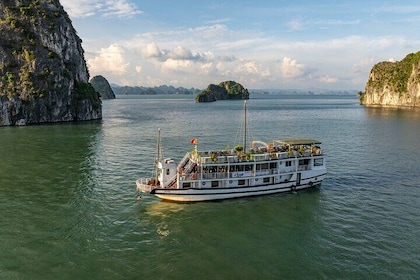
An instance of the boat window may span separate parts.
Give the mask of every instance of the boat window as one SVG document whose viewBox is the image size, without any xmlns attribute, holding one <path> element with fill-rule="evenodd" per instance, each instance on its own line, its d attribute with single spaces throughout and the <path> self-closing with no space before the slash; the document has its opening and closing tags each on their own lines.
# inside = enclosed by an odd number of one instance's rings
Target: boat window
<svg viewBox="0 0 420 280">
<path fill-rule="evenodd" d="M 166 175 L 170 175 L 170 169 L 166 169 Z"/>
<path fill-rule="evenodd" d="M 245 165 L 245 171 L 252 171 L 253 169 L 252 170 L 252 165 Z"/>
<path fill-rule="evenodd" d="M 265 177 L 263 180 L 264 183 L 269 183 L 270 182 L 270 178 L 269 177 Z"/>
<path fill-rule="evenodd" d="M 290 161 L 286 161 L 286 166 L 289 166 L 287 167 L 292 166 L 292 162 Z"/>
<path fill-rule="evenodd" d="M 269 164 L 267 163 L 263 163 L 265 164 L 261 164 L 261 169 L 263 170 L 267 170 L 269 168 Z"/>
<path fill-rule="evenodd" d="M 245 180 L 238 180 L 238 185 L 245 185 Z"/>
<path fill-rule="evenodd" d="M 323 159 L 321 158 L 317 158 L 319 159 L 315 159 L 314 164 L 314 166 L 322 166 L 323 164 Z"/>
<path fill-rule="evenodd" d="M 219 185 L 219 181 L 213 181 L 212 180 L 211 185 L 212 188 L 220 186 Z"/>
<path fill-rule="evenodd" d="M 183 183 L 183 188 L 190 188 L 191 187 L 191 183 L 187 182 L 189 183 Z"/>
<path fill-rule="evenodd" d="M 270 169 L 276 169 L 277 167 L 277 163 L 276 162 L 272 162 L 271 164 L 270 162 Z"/>
<path fill-rule="evenodd" d="M 308 165 L 309 163 L 309 159 L 305 159 L 303 160 L 299 160 L 299 165 Z"/>
</svg>

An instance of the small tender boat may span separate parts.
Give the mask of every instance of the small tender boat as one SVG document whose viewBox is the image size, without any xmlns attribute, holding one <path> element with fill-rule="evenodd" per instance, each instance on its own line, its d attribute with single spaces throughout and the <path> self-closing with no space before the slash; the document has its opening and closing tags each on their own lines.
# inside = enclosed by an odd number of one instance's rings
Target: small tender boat
<svg viewBox="0 0 420 280">
<path fill-rule="evenodd" d="M 171 201 L 188 202 L 218 200 L 278 193 L 283 192 L 293 192 L 313 187 L 319 185 L 326 176 L 326 164 L 322 149 L 321 142 L 313 139 L 292 139 L 274 140 L 269 143 L 258 141 L 251 141 L 251 149 L 246 149 L 246 131 L 244 138 L 244 145 L 238 145 L 230 150 L 206 151 L 197 151 L 198 138 L 193 138 L 190 142 L 195 146 L 191 152 L 187 152 L 179 163 L 169 158 L 162 158 L 160 148 L 160 130 L 158 131 L 157 158 L 155 164 L 155 178 L 143 178 L 136 181 L 136 188 L 137 192 L 149 193 L 165 200 Z M 245 114 L 245 128 L 246 126 L 246 112 Z"/>
</svg>

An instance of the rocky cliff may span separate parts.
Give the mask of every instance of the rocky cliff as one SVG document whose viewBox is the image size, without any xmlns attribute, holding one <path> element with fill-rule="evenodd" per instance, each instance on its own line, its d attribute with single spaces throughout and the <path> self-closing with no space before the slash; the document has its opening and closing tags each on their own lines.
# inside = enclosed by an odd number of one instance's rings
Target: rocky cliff
<svg viewBox="0 0 420 280">
<path fill-rule="evenodd" d="M 213 102 L 217 100 L 241 99 L 249 99 L 249 93 L 247 89 L 246 89 L 240 84 L 233 81 L 226 81 L 221 83 L 218 85 L 210 84 L 206 89 L 198 94 L 195 99 L 196 102 Z"/>
<path fill-rule="evenodd" d="M 407 55 L 403 60 L 396 62 L 381 62 L 375 65 L 372 69 L 364 93 L 361 93 L 360 98 L 360 103 L 364 105 L 392 106 L 405 107 L 416 107 L 420 106 L 420 52 Z"/>
<path fill-rule="evenodd" d="M 115 95 L 108 81 L 103 76 L 99 75 L 98 76 L 94 76 L 90 81 L 90 82 L 93 87 L 100 95 L 102 99 L 115 99 Z"/>
<path fill-rule="evenodd" d="M 100 119 L 102 115 L 102 107 L 98 94 L 88 82 L 89 76 L 80 39 L 77 35 L 68 16 L 58 0 L 1 0 L 0 6 L 0 125 L 21 125 L 39 123 Z"/>
</svg>

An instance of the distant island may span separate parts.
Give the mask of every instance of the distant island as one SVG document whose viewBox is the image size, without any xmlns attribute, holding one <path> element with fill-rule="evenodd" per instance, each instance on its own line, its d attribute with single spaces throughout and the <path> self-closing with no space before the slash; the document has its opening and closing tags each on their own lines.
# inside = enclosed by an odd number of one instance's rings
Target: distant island
<svg viewBox="0 0 420 280">
<path fill-rule="evenodd" d="M 0 1 L 0 28 L 1 32 L 0 49 L 0 126 L 8 126 L 71 121 L 82 121 L 102 118 L 102 105 L 98 94 L 89 82 L 89 76 L 81 41 L 71 23 L 70 19 L 58 0 L 39 0 L 35 1 Z"/>
<path fill-rule="evenodd" d="M 227 81 L 217 84 L 219 85 L 210 84 L 206 89 L 196 95 L 195 100 L 197 102 L 213 102 L 217 100 L 232 100 L 245 99 L 249 99 L 249 94 L 248 90 L 244 88 L 241 84 L 233 81 Z"/>
<path fill-rule="evenodd" d="M 113 92 L 117 95 L 150 95 L 169 94 L 192 95 L 194 95 L 201 91 L 200 89 L 191 88 L 177 87 L 165 85 L 157 86 L 153 87 L 135 86 L 120 86 L 113 84 L 115 85 L 111 85 Z"/>
<path fill-rule="evenodd" d="M 204 90 L 201 89 L 194 88 L 176 87 L 168 85 L 164 85 L 152 87 L 138 86 L 122 86 L 115 84 L 110 84 L 113 91 L 116 96 L 121 95 L 169 95 L 173 94 L 178 95 L 196 95 Z M 346 90 L 315 89 L 308 90 L 300 89 L 248 89 L 250 95 L 352 95 L 356 97 L 357 93 L 361 91 L 356 89 Z"/>
<path fill-rule="evenodd" d="M 406 107 L 420 107 L 420 52 L 408 54 L 403 60 L 396 62 L 381 62 L 373 66 L 364 92 L 360 92 L 360 102 L 362 105 Z"/>
</svg>

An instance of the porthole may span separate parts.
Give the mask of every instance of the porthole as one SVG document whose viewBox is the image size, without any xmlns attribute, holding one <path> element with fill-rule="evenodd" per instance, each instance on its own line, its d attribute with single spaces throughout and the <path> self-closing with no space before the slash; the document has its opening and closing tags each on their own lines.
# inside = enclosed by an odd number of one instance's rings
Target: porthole
<svg viewBox="0 0 420 280">
<path fill-rule="evenodd" d="M 206 185 L 206 182 L 202 182 L 202 185 Z"/>
</svg>

